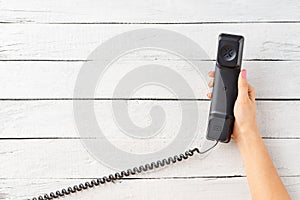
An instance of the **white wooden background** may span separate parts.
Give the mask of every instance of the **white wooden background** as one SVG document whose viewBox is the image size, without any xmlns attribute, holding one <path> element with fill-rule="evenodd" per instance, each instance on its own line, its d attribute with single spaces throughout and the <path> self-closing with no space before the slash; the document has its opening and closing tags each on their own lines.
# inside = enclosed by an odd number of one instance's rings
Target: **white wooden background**
<svg viewBox="0 0 300 200">
<path fill-rule="evenodd" d="M 94 178 L 100 177 L 114 171 L 96 162 L 81 145 L 73 119 L 72 98 L 75 81 L 80 68 L 91 51 L 105 40 L 126 31 L 141 28 L 162 28 L 177 31 L 191 38 L 204 48 L 212 59 L 216 56 L 216 36 L 221 32 L 239 33 L 245 36 L 246 42 L 243 66 L 248 69 L 249 80 L 257 89 L 257 111 L 259 127 L 279 173 L 293 199 L 300 199 L 300 125 L 299 121 L 300 101 L 300 0 L 222 0 L 210 1 L 188 0 L 141 0 L 122 1 L 84 0 L 42 0 L 0 0 L 0 147 L 0 199 L 25 199 Z M 251 199 L 241 159 L 235 142 L 220 146 L 203 160 L 195 157 L 188 161 L 156 172 L 137 176 L 71 196 L 65 199 L 188 199 Z M 141 106 L 149 106 L 149 102 L 173 107 L 177 106 L 177 101 L 160 101 L 141 100 L 132 102 L 136 113 L 142 112 Z M 123 65 L 149 60 L 160 59 L 160 55 L 153 56 L 137 55 L 135 60 L 124 61 Z M 199 101 L 199 106 L 203 110 L 201 118 L 206 120 L 210 101 Z M 155 98 L 168 98 L 168 94 L 154 93 L 149 96 Z M 96 104 L 104 106 L 110 102 L 99 98 Z M 180 61 L 168 60 L 171 64 L 175 65 Z M 198 99 L 207 99 L 204 94 Z"/>
</svg>

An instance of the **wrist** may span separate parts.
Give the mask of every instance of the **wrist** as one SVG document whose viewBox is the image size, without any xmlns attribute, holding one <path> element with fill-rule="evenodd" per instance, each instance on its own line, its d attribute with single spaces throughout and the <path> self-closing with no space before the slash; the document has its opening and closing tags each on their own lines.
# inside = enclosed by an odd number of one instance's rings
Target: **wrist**
<svg viewBox="0 0 300 200">
<path fill-rule="evenodd" d="M 246 129 L 240 130 L 238 136 L 235 137 L 235 140 L 239 147 L 239 148 L 245 145 L 246 144 L 252 143 L 253 141 L 257 141 L 257 139 L 261 139 L 261 137 L 258 128 L 257 124 L 256 124 L 250 128 Z"/>
</svg>

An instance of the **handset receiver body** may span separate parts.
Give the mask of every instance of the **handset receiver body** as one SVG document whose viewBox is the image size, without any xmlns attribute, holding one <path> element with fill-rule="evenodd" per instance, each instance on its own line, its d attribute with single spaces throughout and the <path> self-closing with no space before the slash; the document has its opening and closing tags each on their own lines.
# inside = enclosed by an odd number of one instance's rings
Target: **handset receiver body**
<svg viewBox="0 0 300 200">
<path fill-rule="evenodd" d="M 233 131 L 233 127 L 235 119 L 234 116 L 234 106 L 238 93 L 238 79 L 240 72 L 241 68 L 243 45 L 244 40 L 243 36 L 224 34 L 220 34 L 219 39 L 217 58 L 215 69 L 214 83 L 211 102 L 209 114 L 208 125 L 206 137 L 208 140 L 212 140 L 227 143 L 230 141 L 231 135 Z"/>
</svg>

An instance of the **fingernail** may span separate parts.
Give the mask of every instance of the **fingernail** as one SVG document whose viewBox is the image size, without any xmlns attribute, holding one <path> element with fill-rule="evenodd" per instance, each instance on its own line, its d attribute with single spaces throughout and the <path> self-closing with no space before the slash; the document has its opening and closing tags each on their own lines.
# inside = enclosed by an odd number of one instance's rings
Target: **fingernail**
<svg viewBox="0 0 300 200">
<path fill-rule="evenodd" d="M 242 70 L 242 78 L 246 78 L 247 74 L 247 72 L 244 68 L 244 70 Z"/>
</svg>

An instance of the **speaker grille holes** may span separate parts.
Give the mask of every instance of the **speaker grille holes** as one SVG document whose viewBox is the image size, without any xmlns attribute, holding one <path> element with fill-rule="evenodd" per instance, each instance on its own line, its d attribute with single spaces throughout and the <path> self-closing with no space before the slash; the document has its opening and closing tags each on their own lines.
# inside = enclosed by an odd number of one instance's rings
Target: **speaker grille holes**
<svg viewBox="0 0 300 200">
<path fill-rule="evenodd" d="M 236 49 L 233 47 L 229 45 L 224 46 L 221 50 L 221 54 L 222 58 L 226 61 L 232 61 L 236 56 Z"/>
</svg>

